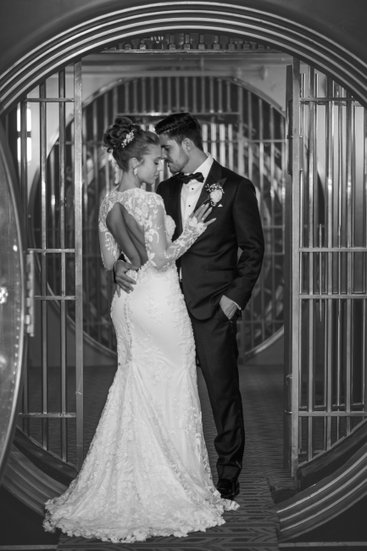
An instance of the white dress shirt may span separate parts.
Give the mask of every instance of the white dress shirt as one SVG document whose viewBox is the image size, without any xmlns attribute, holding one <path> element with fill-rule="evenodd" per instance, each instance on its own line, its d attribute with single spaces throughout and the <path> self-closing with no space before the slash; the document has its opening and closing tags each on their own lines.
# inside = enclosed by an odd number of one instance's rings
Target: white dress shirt
<svg viewBox="0 0 367 551">
<path fill-rule="evenodd" d="M 181 194 L 181 210 L 182 226 L 184 227 L 190 215 L 194 210 L 208 175 L 213 163 L 213 158 L 209 153 L 205 161 L 194 171 L 202 173 L 204 180 L 202 183 L 194 179 L 187 183 L 182 185 Z"/>
</svg>

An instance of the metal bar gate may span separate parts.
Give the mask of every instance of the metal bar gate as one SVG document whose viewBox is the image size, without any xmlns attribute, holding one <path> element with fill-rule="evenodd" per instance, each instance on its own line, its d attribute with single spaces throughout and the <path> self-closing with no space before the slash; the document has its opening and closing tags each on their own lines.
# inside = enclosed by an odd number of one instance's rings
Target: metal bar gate
<svg viewBox="0 0 367 551">
<path fill-rule="evenodd" d="M 291 238 L 288 243 L 290 303 L 288 307 L 287 328 L 288 374 L 286 380 L 291 383 L 288 398 L 288 440 L 291 469 L 294 474 L 298 465 L 327 450 L 367 418 L 366 388 L 367 298 L 367 236 L 366 111 L 346 90 L 326 76 L 312 68 L 295 62 L 288 79 L 288 98 L 291 141 L 290 154 L 292 181 L 288 188 L 289 198 L 287 214 Z"/>
<path fill-rule="evenodd" d="M 82 82 L 81 63 L 76 63 L 40 83 L 18 106 L 17 140 L 18 156 L 20 160 L 20 179 L 28 228 L 27 235 L 28 310 L 29 320 L 28 331 L 30 335 L 20 424 L 25 431 L 39 441 L 45 449 L 55 452 L 64 460 L 80 465 L 83 459 L 83 283 L 82 260 Z M 39 173 L 32 173 L 29 169 L 32 154 L 38 157 Z M 72 229 L 66 222 L 66 210 L 68 200 L 72 206 Z M 51 134 L 49 122 L 58 119 L 58 135 L 56 139 Z M 57 285 L 50 286 L 50 272 L 58 272 Z M 57 176 L 57 181 L 50 177 L 50 163 Z M 74 326 L 70 328 L 68 316 L 72 310 Z M 49 159 L 51 145 L 56 153 Z M 37 180 L 41 183 L 35 189 L 32 182 Z M 72 124 L 68 125 L 68 119 L 72 119 Z"/>
</svg>

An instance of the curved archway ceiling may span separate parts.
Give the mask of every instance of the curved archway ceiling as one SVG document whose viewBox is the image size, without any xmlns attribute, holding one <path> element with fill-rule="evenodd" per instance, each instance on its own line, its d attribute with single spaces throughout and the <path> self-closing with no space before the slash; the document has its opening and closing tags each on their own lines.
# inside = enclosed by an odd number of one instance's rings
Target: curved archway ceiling
<svg viewBox="0 0 367 551">
<path fill-rule="evenodd" d="M 90 19 L 51 38 L 31 51 L 16 62 L 13 66 L 3 73 L 0 85 L 0 96 L 3 111 L 7 110 L 18 98 L 38 82 L 56 69 L 89 52 L 100 50 L 112 43 L 122 41 L 134 36 L 189 30 L 202 33 L 227 34 L 260 42 L 293 55 L 304 60 L 334 77 L 341 83 L 345 85 L 363 102 L 367 102 L 366 65 L 359 58 L 326 36 L 292 20 L 265 11 L 229 3 L 205 2 L 177 2 L 173 5 L 157 3 L 125 8 Z"/>
</svg>

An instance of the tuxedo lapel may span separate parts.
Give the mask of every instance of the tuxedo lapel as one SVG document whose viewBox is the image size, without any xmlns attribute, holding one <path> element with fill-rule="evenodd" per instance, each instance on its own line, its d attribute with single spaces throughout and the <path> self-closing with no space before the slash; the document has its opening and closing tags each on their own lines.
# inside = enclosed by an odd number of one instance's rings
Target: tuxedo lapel
<svg viewBox="0 0 367 551">
<path fill-rule="evenodd" d="M 222 173 L 221 165 L 214 160 L 212 166 L 210 170 L 207 178 L 205 182 L 198 200 L 195 206 L 194 211 L 196 211 L 205 201 L 209 200 L 209 193 L 205 190 L 206 186 L 210 185 L 213 183 L 217 182 L 221 179 Z"/>
<path fill-rule="evenodd" d="M 181 202 L 181 191 L 183 183 L 180 181 L 176 181 L 171 184 L 174 191 L 172 197 L 172 212 L 171 214 L 176 223 L 176 233 L 180 235 L 183 229 L 182 223 Z"/>
<path fill-rule="evenodd" d="M 177 213 L 177 230 L 180 235 L 183 230 L 182 218 L 181 205 L 181 195 L 182 183 L 181 183 L 177 185 L 178 192 L 176 193 L 175 202 L 175 210 Z"/>
</svg>

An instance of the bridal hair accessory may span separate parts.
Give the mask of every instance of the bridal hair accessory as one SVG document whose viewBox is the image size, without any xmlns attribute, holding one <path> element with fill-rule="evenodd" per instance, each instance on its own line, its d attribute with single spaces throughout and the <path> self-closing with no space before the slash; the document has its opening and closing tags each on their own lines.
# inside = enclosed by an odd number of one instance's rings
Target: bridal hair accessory
<svg viewBox="0 0 367 551">
<path fill-rule="evenodd" d="M 205 184 L 204 188 L 207 193 L 209 194 L 210 204 L 213 208 L 215 206 L 222 207 L 222 204 L 219 204 L 222 198 L 224 193 L 222 185 L 225 179 L 222 179 L 218 182 L 217 182 L 210 184 Z"/>
<path fill-rule="evenodd" d="M 120 145 L 120 148 L 123 149 L 130 143 L 134 140 L 135 135 L 134 133 L 134 129 L 131 130 L 131 131 L 127 133 L 125 137 L 122 141 Z"/>
</svg>

